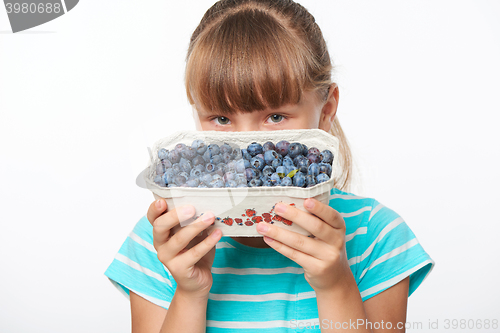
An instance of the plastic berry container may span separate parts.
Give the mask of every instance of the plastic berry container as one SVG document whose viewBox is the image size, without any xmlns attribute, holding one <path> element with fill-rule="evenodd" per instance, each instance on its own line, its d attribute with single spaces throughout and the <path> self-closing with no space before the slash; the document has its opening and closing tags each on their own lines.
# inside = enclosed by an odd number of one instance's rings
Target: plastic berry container
<svg viewBox="0 0 500 333">
<path fill-rule="evenodd" d="M 320 129 L 309 129 L 307 130 L 289 130 L 241 132 L 207 131 L 189 131 L 177 132 L 157 141 L 153 146 L 151 160 L 149 166 L 144 170 L 143 175 L 146 187 L 153 193 L 155 199 L 164 198 L 168 205 L 169 209 L 189 204 L 195 207 L 196 213 L 194 217 L 181 223 L 181 227 L 188 225 L 205 212 L 209 211 L 213 212 L 216 218 L 214 224 L 207 229 L 219 228 L 224 236 L 242 237 L 263 237 L 256 231 L 256 223 L 266 222 L 306 235 L 311 234 L 291 221 L 285 219 L 274 213 L 274 206 L 280 202 L 292 205 L 299 209 L 306 211 L 302 204 L 306 198 L 313 198 L 325 204 L 329 201 L 330 191 L 333 187 L 333 180 L 338 168 L 338 161 L 339 139 Z M 156 174 L 156 165 L 161 162 L 158 157 L 158 151 L 162 148 L 172 150 L 179 142 L 190 146 L 194 140 L 203 140 L 207 145 L 227 143 L 232 147 L 243 149 L 253 142 L 263 143 L 270 141 L 275 144 L 280 141 L 285 140 L 291 143 L 297 142 L 305 145 L 309 148 L 316 147 L 321 151 L 327 149 L 333 153 L 332 173 L 329 180 L 306 188 L 293 186 L 200 188 L 194 187 L 163 187 L 154 182 Z"/>
</svg>

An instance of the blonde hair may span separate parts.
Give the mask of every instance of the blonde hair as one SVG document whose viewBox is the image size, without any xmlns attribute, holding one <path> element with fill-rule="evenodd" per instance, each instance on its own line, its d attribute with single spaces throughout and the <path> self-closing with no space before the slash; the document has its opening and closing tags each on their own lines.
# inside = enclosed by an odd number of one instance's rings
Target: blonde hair
<svg viewBox="0 0 500 333">
<path fill-rule="evenodd" d="M 186 59 L 186 72 L 185 81 L 187 96 L 190 103 L 194 104 L 195 100 L 207 110 L 216 110 L 224 114 L 232 114 L 236 112 L 252 112 L 269 108 L 275 109 L 288 104 L 298 104 L 304 91 L 316 91 L 319 98 L 325 99 L 328 95 L 328 90 L 332 83 L 331 74 L 333 67 L 323 36 L 313 16 L 302 6 L 290 0 L 220 0 L 207 11 L 192 35 Z M 351 154 L 347 140 L 336 116 L 330 133 L 340 140 L 339 161 L 342 172 L 335 176 L 334 187 L 349 192 L 352 171 Z"/>
</svg>

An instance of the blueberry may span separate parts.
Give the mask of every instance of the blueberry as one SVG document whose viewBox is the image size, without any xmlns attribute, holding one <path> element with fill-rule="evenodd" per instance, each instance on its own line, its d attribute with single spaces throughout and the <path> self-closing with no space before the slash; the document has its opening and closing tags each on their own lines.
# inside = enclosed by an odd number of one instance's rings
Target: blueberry
<svg viewBox="0 0 500 333">
<path fill-rule="evenodd" d="M 281 184 L 279 185 L 284 186 L 291 186 L 293 185 L 292 180 L 289 176 L 285 177 L 281 180 Z"/>
<path fill-rule="evenodd" d="M 302 144 L 298 143 L 292 143 L 291 145 L 290 143 L 288 155 L 293 159 L 302 153 L 303 147 L 302 149 Z"/>
<path fill-rule="evenodd" d="M 160 160 L 164 160 L 167 159 L 168 155 L 168 150 L 164 149 L 166 148 L 160 148 L 162 149 L 158 150 L 158 157 Z"/>
<path fill-rule="evenodd" d="M 300 171 L 304 173 L 306 173 L 308 172 L 308 168 L 310 164 L 309 160 L 305 157 L 302 155 L 300 155 L 295 158 L 295 164 L 299 170 Z"/>
<path fill-rule="evenodd" d="M 213 188 L 223 188 L 224 186 L 224 182 L 220 179 L 213 179 L 210 183 L 209 185 Z"/>
<path fill-rule="evenodd" d="M 235 170 L 237 173 L 241 173 L 245 172 L 246 166 L 246 165 L 243 159 L 240 159 L 234 163 L 235 165 Z M 250 167 L 250 164 L 249 165 Z"/>
<path fill-rule="evenodd" d="M 185 146 L 181 151 L 181 156 L 186 159 L 191 160 L 196 156 L 197 156 L 196 150 L 195 149 L 191 147 Z"/>
<path fill-rule="evenodd" d="M 273 166 L 275 168 L 282 165 L 282 161 L 283 159 L 281 155 L 277 155 L 280 157 L 278 159 L 274 159 L 272 162 L 271 166 Z"/>
<path fill-rule="evenodd" d="M 331 151 L 329 150 L 323 150 L 320 155 L 321 159 L 322 159 L 321 162 L 323 163 L 327 163 L 331 165 L 333 161 L 334 157 Z"/>
<path fill-rule="evenodd" d="M 307 156 L 308 150 L 307 146 L 303 144 L 302 145 L 302 150 L 301 154 L 305 156 Z"/>
<path fill-rule="evenodd" d="M 275 150 L 275 144 L 270 141 L 269 141 L 263 144 L 263 151 L 265 152 L 269 150 Z"/>
<path fill-rule="evenodd" d="M 181 161 L 179 163 L 181 170 L 186 172 L 189 173 L 191 171 L 192 167 L 190 161 L 186 159 L 182 158 L 181 157 Z"/>
<path fill-rule="evenodd" d="M 177 163 L 173 164 L 171 169 L 175 171 L 177 173 L 178 173 L 182 171 L 182 169 L 179 164 L 180 163 Z"/>
<path fill-rule="evenodd" d="M 269 187 L 275 186 L 274 185 L 274 184 L 269 177 L 264 177 L 260 180 L 262 180 L 262 186 Z"/>
<path fill-rule="evenodd" d="M 263 159 L 257 156 L 255 156 L 250 162 L 250 163 L 252 166 L 253 167 L 261 171 L 262 171 L 265 165 L 265 163 Z"/>
<path fill-rule="evenodd" d="M 279 159 L 280 156 L 276 151 L 272 150 L 267 150 L 264 154 L 264 158 L 266 165 L 272 165 L 272 162 L 277 159 Z"/>
<path fill-rule="evenodd" d="M 244 173 L 237 173 L 235 179 L 235 181 L 239 184 L 244 184 L 246 188 L 247 184 L 247 179 Z"/>
<path fill-rule="evenodd" d="M 287 176 L 292 172 L 295 170 L 298 170 L 293 166 L 285 166 L 285 171 L 286 169 L 285 173 Z"/>
<path fill-rule="evenodd" d="M 253 157 L 259 154 L 263 153 L 263 149 L 262 145 L 256 142 L 252 142 L 247 148 L 248 153 Z"/>
<path fill-rule="evenodd" d="M 332 166 L 330 164 L 324 163 L 319 163 L 319 171 L 320 175 L 322 173 L 328 174 L 326 175 L 330 176 L 332 172 Z"/>
<path fill-rule="evenodd" d="M 179 174 L 174 177 L 174 183 L 179 186 L 185 184 L 187 180 L 187 178 L 183 175 Z"/>
<path fill-rule="evenodd" d="M 204 154 L 202 156 L 205 162 L 205 163 L 209 163 L 211 160 L 211 158 L 212 154 L 210 150 L 206 150 Z"/>
<path fill-rule="evenodd" d="M 220 147 L 216 144 L 210 144 L 209 146 L 208 144 L 208 149 L 212 155 L 216 155 L 220 154 Z"/>
<path fill-rule="evenodd" d="M 248 153 L 247 149 L 241 149 L 241 151 L 243 158 L 249 161 L 251 160 L 252 156 L 251 157 L 250 153 Z"/>
<path fill-rule="evenodd" d="M 209 173 L 213 173 L 215 170 L 216 166 L 212 163 L 208 163 L 205 168 L 205 170 Z"/>
<path fill-rule="evenodd" d="M 262 172 L 264 176 L 269 177 L 274 173 L 275 173 L 275 169 L 271 166 L 268 165 L 263 168 Z"/>
<path fill-rule="evenodd" d="M 321 159 L 319 155 L 315 154 L 311 154 L 313 153 L 307 155 L 307 159 L 309 160 L 311 164 L 314 163 L 320 163 L 321 161 Z"/>
<path fill-rule="evenodd" d="M 156 175 L 154 179 L 154 182 L 158 185 L 164 187 L 166 187 L 167 186 L 163 178 L 164 178 L 163 175 Z"/>
<path fill-rule="evenodd" d="M 316 177 L 316 179 L 318 184 L 324 182 L 328 181 L 330 178 L 327 174 L 323 173 L 322 173 L 320 174 Z"/>
<path fill-rule="evenodd" d="M 255 187 L 262 186 L 263 184 L 262 180 L 258 178 L 255 178 L 251 179 L 249 183 L 247 184 L 251 187 Z"/>
<path fill-rule="evenodd" d="M 173 164 L 178 163 L 180 161 L 181 155 L 177 150 L 172 150 L 168 152 L 168 154 L 167 159 Z"/>
<path fill-rule="evenodd" d="M 250 160 L 244 159 L 243 160 L 245 167 L 245 169 L 250 168 L 251 168 Z"/>
<path fill-rule="evenodd" d="M 306 184 L 306 179 L 305 174 L 299 171 L 293 177 L 293 185 L 299 187 L 304 187 Z"/>
<path fill-rule="evenodd" d="M 201 184 L 197 187 L 200 188 L 208 188 L 208 186 L 204 183 L 199 183 Z"/>
<path fill-rule="evenodd" d="M 275 172 L 276 173 L 273 173 L 270 177 L 271 180 L 275 186 L 280 185 L 281 183 L 281 178 L 279 174 Z"/>
<path fill-rule="evenodd" d="M 225 143 L 224 144 L 220 146 L 220 153 L 223 154 L 227 153 L 230 154 L 232 153 L 233 149 L 229 144 Z"/>
<path fill-rule="evenodd" d="M 199 178 L 195 177 L 191 177 L 187 180 L 186 184 L 190 187 L 197 187 L 199 186 L 200 182 Z"/>
<path fill-rule="evenodd" d="M 208 147 L 207 146 L 204 142 L 203 140 L 194 140 L 191 146 L 193 148 L 196 150 L 197 154 L 202 155 L 204 154 Z"/>
<path fill-rule="evenodd" d="M 316 185 L 316 182 L 315 177 L 309 174 L 306 177 L 306 187 L 310 187 Z"/>
<path fill-rule="evenodd" d="M 286 176 L 287 175 L 285 166 L 280 166 L 276 168 L 276 173 L 282 178 Z"/>
<path fill-rule="evenodd" d="M 178 143 L 174 148 L 178 153 L 182 153 L 181 152 L 184 147 L 186 147 L 186 145 L 182 143 Z"/>
<path fill-rule="evenodd" d="M 209 173 L 204 173 L 206 174 L 202 174 L 200 178 L 201 181 L 206 184 L 209 184 L 212 180 L 213 179 L 211 174 Z"/>
<path fill-rule="evenodd" d="M 311 147 L 308 151 L 307 154 L 303 154 L 305 155 L 314 154 L 319 156 L 320 155 L 320 151 L 319 149 L 315 147 Z"/>
<path fill-rule="evenodd" d="M 180 187 L 178 185 L 171 183 L 172 184 L 168 184 L 167 187 L 169 188 Z"/>
<path fill-rule="evenodd" d="M 231 172 L 226 172 L 223 176 L 224 183 L 225 181 L 226 183 L 230 181 L 230 180 L 234 181 L 236 178 L 236 173 L 229 171 Z"/>
<path fill-rule="evenodd" d="M 165 170 L 170 168 L 172 167 L 172 163 L 167 159 L 163 160 L 161 160 L 161 165 L 162 163 L 165 168 Z"/>
<path fill-rule="evenodd" d="M 197 178 L 201 177 L 202 173 L 203 172 L 196 168 L 192 168 L 194 169 L 191 169 L 190 173 L 190 177 L 197 177 Z"/>
<path fill-rule="evenodd" d="M 222 156 L 222 158 L 223 162 L 227 164 L 228 163 L 232 160 L 231 154 L 226 152 L 227 153 L 223 153 Z"/>
<path fill-rule="evenodd" d="M 233 150 L 231 154 L 231 155 L 234 160 L 238 160 L 243 158 L 242 151 L 241 149 L 236 147 L 237 148 L 233 148 Z"/>
<path fill-rule="evenodd" d="M 246 179 L 250 180 L 258 177 L 259 175 L 260 177 L 259 173 L 256 172 L 259 171 L 253 168 L 247 168 L 245 171 L 245 173 Z"/>
<path fill-rule="evenodd" d="M 283 141 L 278 142 L 275 147 L 277 152 L 283 156 L 283 157 L 287 155 L 288 153 L 289 148 L 290 144 L 288 141 L 283 140 Z"/>
<path fill-rule="evenodd" d="M 224 163 L 220 163 L 216 165 L 215 169 L 215 173 L 219 174 L 221 176 L 225 175 L 224 174 L 227 170 L 226 164 Z"/>
<path fill-rule="evenodd" d="M 229 181 L 225 183 L 225 187 L 237 187 L 238 185 L 238 183 L 234 180 L 229 180 Z"/>
<path fill-rule="evenodd" d="M 212 175 L 212 180 L 223 180 L 222 177 L 223 176 L 218 175 L 220 174 L 215 173 L 213 174 Z"/>
<path fill-rule="evenodd" d="M 156 167 L 156 175 L 161 175 L 166 172 L 165 166 L 161 163 L 159 163 Z"/>
<path fill-rule="evenodd" d="M 202 165 L 204 166 L 205 162 L 205 161 L 202 156 L 198 155 L 196 156 L 192 159 L 192 164 L 193 166 Z"/>
<path fill-rule="evenodd" d="M 221 155 L 219 154 L 215 155 L 212 155 L 211 162 L 212 163 L 216 165 L 220 163 L 224 162 L 224 161 Z"/>
<path fill-rule="evenodd" d="M 308 169 L 308 174 L 314 176 L 314 177 L 318 176 L 319 172 L 319 165 L 316 163 L 314 163 L 310 165 Z"/>
<path fill-rule="evenodd" d="M 283 163 L 282 161 L 283 166 L 288 167 L 295 167 L 295 166 L 292 159 L 291 160 L 290 156 L 285 156 L 283 159 Z"/>
</svg>

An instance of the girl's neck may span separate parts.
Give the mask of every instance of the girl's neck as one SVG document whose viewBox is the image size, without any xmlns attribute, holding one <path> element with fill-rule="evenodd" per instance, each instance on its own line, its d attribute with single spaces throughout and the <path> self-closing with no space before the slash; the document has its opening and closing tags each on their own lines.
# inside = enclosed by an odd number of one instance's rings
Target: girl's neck
<svg viewBox="0 0 500 333">
<path fill-rule="evenodd" d="M 234 240 L 241 244 L 252 247 L 259 248 L 269 248 L 269 246 L 264 242 L 263 237 L 230 237 Z"/>
</svg>

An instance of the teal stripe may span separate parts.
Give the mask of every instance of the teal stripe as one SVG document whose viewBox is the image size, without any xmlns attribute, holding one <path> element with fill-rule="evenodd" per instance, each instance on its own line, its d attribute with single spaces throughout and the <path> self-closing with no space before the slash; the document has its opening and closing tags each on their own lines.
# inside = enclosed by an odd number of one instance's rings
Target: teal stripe
<svg viewBox="0 0 500 333">
<path fill-rule="evenodd" d="M 170 302 L 173 295 L 173 289 L 165 283 L 163 283 L 154 278 L 147 275 L 142 272 L 132 268 L 119 260 L 114 259 L 112 263 L 108 268 L 105 273 L 110 279 L 134 291 L 145 294 L 164 301 Z"/>
<path fill-rule="evenodd" d="M 283 273 L 284 274 L 270 275 L 227 275 L 213 274 L 213 283 L 210 292 L 214 294 L 236 294 L 261 295 L 273 293 L 294 293 L 294 286 L 298 280 L 303 279 L 303 275 Z"/>
<path fill-rule="evenodd" d="M 209 299 L 207 310 L 207 318 L 217 321 L 257 321 L 274 320 L 278 318 L 293 318 L 295 314 L 295 303 L 286 301 L 249 302 L 221 301 L 214 301 Z"/>
</svg>

